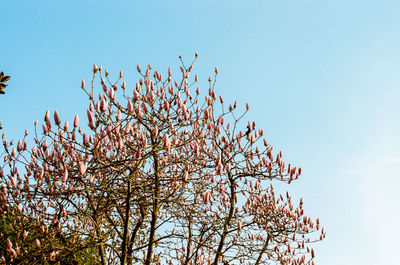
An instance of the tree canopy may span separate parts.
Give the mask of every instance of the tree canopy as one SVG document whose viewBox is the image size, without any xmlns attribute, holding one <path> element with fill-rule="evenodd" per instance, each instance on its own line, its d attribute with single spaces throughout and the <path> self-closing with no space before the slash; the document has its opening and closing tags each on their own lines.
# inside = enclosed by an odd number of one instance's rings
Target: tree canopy
<svg viewBox="0 0 400 265">
<path fill-rule="evenodd" d="M 10 80 L 10 76 L 5 76 L 3 72 L 0 72 L 0 94 L 5 94 L 5 91 L 4 91 L 7 86 L 6 82 Z M 0 131 L 2 128 L 1 122 L 0 121 Z"/>
<path fill-rule="evenodd" d="M 5 94 L 5 91 L 4 91 L 7 86 L 6 82 L 10 80 L 10 76 L 5 76 L 3 72 L 0 72 L 0 94 Z"/>
<path fill-rule="evenodd" d="M 140 77 L 137 83 L 129 89 L 121 73 L 116 81 L 111 80 L 106 69 L 93 65 L 93 79 L 88 87 L 83 79 L 81 86 L 88 97 L 87 121 L 83 125 L 77 114 L 72 122 L 62 122 L 58 112 L 46 111 L 43 125 L 35 121 L 34 146 L 28 148 L 26 140 L 29 135 L 27 131 L 24 138 L 16 142 L 3 140 L 2 165 L 0 173 L 0 218 L 12 223 L 12 233 L 3 233 L 5 247 L 0 251 L 1 262 L 8 264 L 21 259 L 30 264 L 83 264 L 87 262 L 102 264 L 255 264 L 313 264 L 314 250 L 308 245 L 324 238 L 325 233 L 318 219 L 314 220 L 304 215 L 303 201 L 294 202 L 289 193 L 277 194 L 274 190 L 273 182 L 291 183 L 301 175 L 301 168 L 284 163 L 282 152 L 276 152 L 264 137 L 264 130 L 256 128 L 255 122 L 245 122 L 244 117 L 250 106 L 243 112 L 238 110 L 238 103 L 226 104 L 221 96 L 217 96 L 215 88 L 218 69 L 208 79 L 207 93 L 203 95 L 197 86 L 198 76 L 193 73 L 195 59 L 188 67 L 182 62 L 179 73 L 174 78 L 170 67 L 164 75 L 148 66 L 143 70 L 137 66 Z"/>
</svg>

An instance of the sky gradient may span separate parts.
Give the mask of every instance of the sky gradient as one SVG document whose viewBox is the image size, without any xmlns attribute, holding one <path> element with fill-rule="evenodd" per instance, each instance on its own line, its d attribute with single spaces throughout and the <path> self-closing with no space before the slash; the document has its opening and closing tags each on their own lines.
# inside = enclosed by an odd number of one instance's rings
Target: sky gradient
<svg viewBox="0 0 400 265">
<path fill-rule="evenodd" d="M 296 199 L 303 197 L 306 215 L 320 218 L 327 232 L 327 239 L 316 244 L 316 263 L 326 265 L 367 264 L 398 265 L 397 242 L 400 237 L 399 214 L 400 154 L 400 91 L 400 26 L 400 1 L 345 0 L 323 1 L 312 0 L 182 1 L 110 1 L 100 0 L 75 1 L 27 1 L 0 1 L 2 32 L 0 70 L 11 76 L 5 95 L 0 97 L 0 120 L 8 139 L 22 137 L 25 127 L 31 131 L 35 120 L 42 121 L 46 110 L 58 110 L 62 119 L 72 120 L 76 112 L 83 118 L 88 103 L 80 88 L 81 79 L 90 80 L 92 63 L 102 65 L 116 78 L 121 68 L 130 88 L 137 80 L 136 65 L 150 65 L 164 73 L 169 65 L 177 72 L 180 54 L 187 63 L 192 61 L 195 52 L 200 53 L 195 69 L 204 85 L 216 66 L 220 67 L 216 89 L 228 103 L 238 100 L 242 107 L 248 102 L 251 108 L 248 118 L 265 131 L 266 138 L 278 150 L 283 150 L 284 160 L 303 168 L 302 178 L 290 185 L 281 185 L 280 189 L 290 191 Z"/>
</svg>

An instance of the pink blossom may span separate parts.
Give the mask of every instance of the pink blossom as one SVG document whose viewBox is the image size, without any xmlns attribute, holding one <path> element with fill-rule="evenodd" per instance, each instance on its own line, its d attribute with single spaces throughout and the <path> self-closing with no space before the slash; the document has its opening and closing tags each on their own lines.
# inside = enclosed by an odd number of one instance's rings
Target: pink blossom
<svg viewBox="0 0 400 265">
<path fill-rule="evenodd" d="M 241 230 L 243 226 L 243 224 L 239 219 L 237 222 L 238 229 Z"/>
<path fill-rule="evenodd" d="M 127 108 L 128 112 L 132 112 L 133 110 L 133 106 L 131 101 L 129 98 Z"/>
<path fill-rule="evenodd" d="M 171 143 L 169 138 L 167 134 L 165 134 L 164 137 L 164 147 L 168 150 L 166 151 L 170 151 L 171 149 Z"/>
<path fill-rule="evenodd" d="M 13 187 L 16 188 L 17 184 L 15 177 L 11 176 L 13 177 L 10 177 L 10 180 Z"/>
<path fill-rule="evenodd" d="M 79 118 L 78 114 L 76 114 L 74 120 L 74 125 L 73 123 L 74 127 L 78 127 L 79 123 Z"/>
<path fill-rule="evenodd" d="M 115 98 L 114 97 L 114 89 L 111 87 L 108 92 L 108 97 L 111 99 Z"/>
<path fill-rule="evenodd" d="M 25 230 L 24 229 L 23 236 L 24 241 L 27 237 L 29 232 Z"/>
<path fill-rule="evenodd" d="M 55 124 L 58 125 L 62 122 L 61 121 L 58 113 L 56 109 L 54 112 L 54 116 Z"/>
<path fill-rule="evenodd" d="M 82 175 L 84 175 L 87 169 L 87 164 L 84 163 L 80 161 L 78 165 L 80 166 L 78 166 L 79 168 L 79 173 Z"/>
<path fill-rule="evenodd" d="M 49 259 L 53 261 L 55 260 L 56 256 L 58 253 L 59 252 L 54 251 L 49 254 Z"/>
<path fill-rule="evenodd" d="M 94 120 L 94 118 L 93 113 L 89 110 L 87 110 L 87 115 L 89 123 L 92 124 Z"/>
<path fill-rule="evenodd" d="M 90 175 L 88 179 L 90 184 L 93 184 L 94 180 L 94 175 Z"/>
<path fill-rule="evenodd" d="M 13 245 L 9 238 L 7 238 L 6 243 L 7 249 L 11 250 L 9 249 L 11 249 Z"/>
<path fill-rule="evenodd" d="M 50 118 L 50 113 L 48 109 L 45 114 L 45 121 L 49 120 Z"/>
<path fill-rule="evenodd" d="M 104 99 L 102 97 L 100 104 L 100 109 L 103 113 L 107 108 L 108 106 L 108 102 Z"/>
<path fill-rule="evenodd" d="M 135 89 L 133 92 L 133 100 L 137 101 L 135 100 L 137 100 L 139 95 L 138 94 L 137 90 Z"/>
<path fill-rule="evenodd" d="M 62 180 L 63 183 L 67 183 L 66 182 L 68 178 L 68 171 L 65 167 Z"/>
<path fill-rule="evenodd" d="M 158 127 L 156 124 L 153 130 L 153 134 L 155 138 L 156 137 L 158 136 Z"/>
<path fill-rule="evenodd" d="M 19 140 L 17 146 L 17 151 L 19 152 L 23 150 L 23 147 L 22 142 L 23 141 Z"/>
<path fill-rule="evenodd" d="M 69 124 L 68 120 L 66 120 L 64 126 L 64 131 L 67 132 L 68 130 Z"/>
<path fill-rule="evenodd" d="M 46 126 L 49 131 L 51 131 L 52 128 L 50 119 L 46 119 Z"/>
</svg>

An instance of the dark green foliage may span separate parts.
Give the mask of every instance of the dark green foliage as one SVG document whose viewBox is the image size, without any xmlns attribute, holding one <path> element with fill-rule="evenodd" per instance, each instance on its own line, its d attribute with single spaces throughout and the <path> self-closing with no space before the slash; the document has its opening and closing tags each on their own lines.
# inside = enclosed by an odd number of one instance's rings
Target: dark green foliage
<svg viewBox="0 0 400 265">
<path fill-rule="evenodd" d="M 7 216 L 0 216 L 0 264 L 25 264 L 43 264 L 47 265 L 54 264 L 66 265 L 85 264 L 97 264 L 99 263 L 96 257 L 96 249 L 92 248 L 85 248 L 85 240 L 76 236 L 72 237 L 60 232 L 53 232 L 54 228 L 44 228 L 39 225 L 36 220 L 16 215 L 14 216 L 9 215 Z M 7 247 L 7 240 L 11 240 L 13 250 L 19 253 L 16 257 Z M 66 246 L 72 243 L 83 247 L 79 248 L 73 248 L 75 251 L 65 251 L 72 248 Z M 22 230 L 28 232 L 25 238 L 21 231 L 17 224 L 24 226 Z M 40 240 L 42 243 L 40 247 L 37 246 L 36 240 Z M 52 252 L 57 254 L 51 259 Z M 45 234 L 40 229 L 46 230 Z"/>
</svg>

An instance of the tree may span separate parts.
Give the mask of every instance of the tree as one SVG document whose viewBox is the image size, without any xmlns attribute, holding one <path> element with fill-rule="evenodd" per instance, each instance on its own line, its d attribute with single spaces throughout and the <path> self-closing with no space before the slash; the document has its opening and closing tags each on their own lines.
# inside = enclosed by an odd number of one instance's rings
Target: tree
<svg viewBox="0 0 400 265">
<path fill-rule="evenodd" d="M 308 245 L 326 236 L 317 218 L 315 222 L 303 214 L 302 199 L 297 207 L 288 193 L 281 195 L 274 193 L 272 181 L 291 183 L 301 175 L 302 170 L 282 161 L 282 151 L 273 156 L 273 148 L 263 137 L 263 129 L 256 129 L 255 122 L 247 122 L 247 132 L 242 132 L 244 115 L 249 109 L 241 113 L 237 109 L 237 102 L 227 107 L 221 96 L 217 97 L 214 84 L 219 70 L 215 68 L 215 78 L 209 77 L 208 93 L 203 100 L 198 87 L 192 96 L 191 91 L 199 77 L 191 77 L 196 58 L 188 68 L 182 61 L 179 81 L 174 80 L 170 67 L 166 78 L 149 66 L 144 72 L 137 66 L 138 73 L 142 76 L 130 93 L 121 73 L 117 82 L 111 82 L 107 71 L 94 65 L 91 87 L 87 88 L 83 79 L 82 88 L 88 97 L 87 125 L 81 128 L 78 114 L 70 127 L 68 120 L 63 125 L 57 111 L 50 118 L 50 111 L 46 112 L 41 134 L 35 129 L 34 146 L 28 150 L 25 137 L 15 144 L 4 140 L 3 165 L 0 177 L 2 184 L 0 217 L 10 216 L 22 235 L 27 224 L 34 219 L 38 225 L 35 252 L 44 254 L 45 262 L 65 263 L 70 253 L 94 249 L 99 264 L 268 264 L 313 264 L 314 252 Z M 39 260 L 9 240 L 3 259 L 9 262 L 21 256 L 27 256 L 32 264 Z M 95 98 L 95 78 L 99 78 L 103 91 Z M 17 253 L 16 247 L 22 250 Z"/>
<path fill-rule="evenodd" d="M 6 88 L 7 84 L 5 84 L 6 82 L 10 80 L 10 76 L 5 76 L 3 72 L 0 72 L 0 94 L 5 94 L 4 89 Z"/>
<path fill-rule="evenodd" d="M 10 80 L 10 76 L 5 76 L 3 72 L 0 72 L 0 94 L 5 94 L 4 89 L 6 88 L 7 84 L 5 84 L 6 82 Z M 2 126 L 0 122 L 0 131 L 2 128 Z"/>
<path fill-rule="evenodd" d="M 42 257 L 54 256 L 56 252 L 47 251 L 42 249 L 37 250 L 37 244 L 36 239 L 43 237 L 40 232 L 43 228 L 41 224 L 29 216 L 24 216 L 25 220 L 22 222 L 18 221 L 19 216 L 3 214 L 5 215 L 0 216 L 0 255 L 2 258 L 0 262 L 12 259 L 15 264 L 31 264 L 35 261 L 44 264 L 48 264 L 46 260 Z M 89 248 L 84 251 L 78 251 L 66 253 L 65 251 L 63 254 L 63 264 L 94 264 L 97 259 L 93 248 Z M 0 94 L 5 94 L 4 90 L 7 85 L 6 82 L 10 80 L 10 76 L 5 76 L 2 71 L 0 74 Z M 65 244 L 59 234 L 56 238 L 52 240 L 52 245 L 57 241 L 57 245 Z M 79 236 L 74 236 L 73 240 L 69 239 L 68 241 L 78 240 L 82 240 Z M 20 227 L 16 226 L 17 223 L 23 226 L 23 232 L 20 231 Z M 12 207 L 16 205 L 4 205 L 2 207 Z M 18 209 L 8 210 L 4 213 L 11 212 Z M 12 248 L 13 241 L 16 246 L 16 249 Z M 22 256 L 20 252 L 20 249 L 24 249 Z M 0 129 L 2 129 L 1 122 L 0 124 Z M 6 136 L 3 132 L 3 138 Z M 9 248 L 9 251 L 3 251 Z M 50 238 L 47 239 L 49 243 Z"/>
<path fill-rule="evenodd" d="M 12 262 L 14 264 L 51 264 L 56 263 L 54 257 L 58 255 L 62 256 L 62 260 L 61 264 L 96 264 L 97 256 L 95 252 L 95 248 L 89 248 L 82 250 L 75 249 L 73 253 L 68 247 L 64 248 L 63 245 L 78 241 L 84 241 L 79 236 L 69 237 L 66 235 L 52 234 L 47 231 L 46 239 L 47 243 L 50 248 L 46 248 L 38 247 L 38 242 L 42 241 L 45 227 L 40 224 L 37 220 L 28 217 L 22 222 L 14 215 L 5 215 L 0 217 L 0 254 L 2 258 L 0 264 Z M 58 247 L 58 251 L 53 250 Z M 22 230 L 19 225 L 23 226 Z"/>
</svg>

